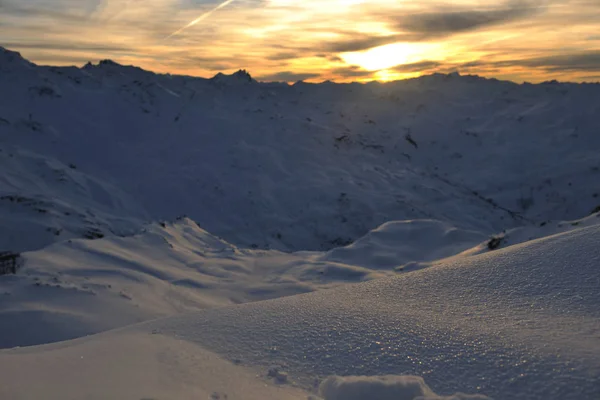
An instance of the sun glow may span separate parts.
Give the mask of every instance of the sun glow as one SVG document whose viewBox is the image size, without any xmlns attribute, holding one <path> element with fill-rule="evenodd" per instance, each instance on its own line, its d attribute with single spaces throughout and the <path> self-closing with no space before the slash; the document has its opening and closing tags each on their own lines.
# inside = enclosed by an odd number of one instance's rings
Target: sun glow
<svg viewBox="0 0 600 400">
<path fill-rule="evenodd" d="M 405 79 L 415 78 L 421 75 L 421 71 L 416 71 L 408 73 L 400 73 L 395 71 L 387 70 L 381 70 L 375 72 L 373 76 L 376 80 L 382 82 L 386 82 Z"/>
<path fill-rule="evenodd" d="M 347 63 L 358 66 L 369 71 L 376 71 L 391 68 L 395 66 L 427 60 L 435 60 L 440 58 L 439 46 L 434 44 L 424 43 L 396 43 L 378 47 L 362 52 L 354 52 L 341 54 L 341 58 Z"/>
<path fill-rule="evenodd" d="M 396 78 L 396 74 L 393 73 L 388 70 L 380 70 L 375 73 L 374 76 L 377 81 L 386 82 L 394 80 Z"/>
</svg>

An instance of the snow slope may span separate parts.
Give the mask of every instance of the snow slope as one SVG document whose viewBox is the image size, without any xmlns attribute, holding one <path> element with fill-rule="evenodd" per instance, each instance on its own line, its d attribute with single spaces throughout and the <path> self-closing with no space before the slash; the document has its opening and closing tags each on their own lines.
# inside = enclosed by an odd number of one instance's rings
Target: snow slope
<svg viewBox="0 0 600 400">
<path fill-rule="evenodd" d="M 53 158 L 4 144 L 0 150 L 0 211 L 0 224 L 5 228 L 0 235 L 0 249 L 16 251 L 35 250 L 55 241 L 73 238 L 98 238 L 108 234 L 126 236 L 139 232 L 141 227 L 140 222 L 147 218 L 146 214 L 140 211 L 134 200 L 126 193 L 113 185 L 89 175 L 79 172 L 74 165 L 66 165 Z"/>
<path fill-rule="evenodd" d="M 241 249 L 209 234 L 189 219 L 183 219 L 173 224 L 156 224 L 146 227 L 143 233 L 125 238 L 114 236 L 99 240 L 71 240 L 34 252 L 23 254 L 25 264 L 16 276 L 7 276 L 0 280 L 0 318 L 4 323 L 0 333 L 0 348 L 31 345 L 69 339 L 147 320 L 193 310 L 282 297 L 335 286 L 341 283 L 365 281 L 390 274 L 394 271 L 374 271 L 369 268 L 321 260 L 321 253 L 286 254 L 276 251 Z"/>
<path fill-rule="evenodd" d="M 481 255 L 443 263 L 411 273 L 330 290 L 231 307 L 219 308 L 154 321 L 69 342 L 0 352 L 1 394 L 7 398 L 33 399 L 43 393 L 45 398 L 194 398 L 215 392 L 222 398 L 305 398 L 311 392 L 329 400 L 412 399 L 423 393 L 427 399 L 437 398 L 432 392 L 448 395 L 457 391 L 482 394 L 498 399 L 596 399 L 600 391 L 599 249 L 600 227 L 591 226 Z M 358 376 L 354 378 L 324 378 L 331 375 Z M 422 381 L 405 375 L 424 377 L 431 390 Z"/>
<path fill-rule="evenodd" d="M 486 241 L 487 237 L 478 232 L 461 230 L 442 222 L 430 220 L 416 220 L 414 221 L 394 221 L 384 224 L 348 246 L 329 250 L 321 259 L 343 263 L 357 265 L 376 270 L 397 270 L 401 271 L 427 265 L 434 261 L 457 255 L 481 242 Z"/>
<path fill-rule="evenodd" d="M 64 241 L 40 250 L 23 254 L 24 264 L 17 275 L 4 277 L 0 282 L 0 315 L 6 326 L 0 332 L 0 348 L 34 345 L 70 339 L 155 318 L 196 310 L 270 299 L 335 287 L 342 284 L 363 282 L 430 265 L 433 261 L 477 246 L 486 237 L 470 232 L 464 232 L 434 221 L 417 221 L 385 224 L 347 247 L 335 249 L 329 252 L 303 252 L 289 253 L 239 248 L 208 233 L 186 217 L 175 222 L 149 225 L 141 233 L 127 237 L 112 236 L 93 241 L 81 239 Z"/>
</svg>

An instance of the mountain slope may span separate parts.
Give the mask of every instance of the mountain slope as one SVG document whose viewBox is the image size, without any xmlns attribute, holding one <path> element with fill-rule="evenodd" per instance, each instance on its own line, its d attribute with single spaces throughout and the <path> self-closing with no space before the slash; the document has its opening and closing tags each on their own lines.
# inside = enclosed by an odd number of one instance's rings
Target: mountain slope
<svg viewBox="0 0 600 400">
<path fill-rule="evenodd" d="M 135 214 L 116 206 L 111 209 L 118 221 L 129 215 L 127 230 L 134 230 L 150 220 L 171 220 L 184 213 L 208 231 L 238 246 L 284 250 L 327 250 L 350 243 L 390 220 L 432 219 L 489 236 L 503 230 L 550 220 L 570 220 L 583 217 L 598 205 L 600 167 L 595 150 L 600 146 L 595 119 L 599 111 L 600 85 L 561 84 L 521 85 L 469 76 L 435 75 L 402 82 L 361 84 L 279 85 L 255 83 L 246 72 L 206 79 L 156 74 L 106 61 L 81 68 L 38 67 L 22 59 L 17 53 L 0 51 L 0 87 L 11 94 L 0 99 L 0 144 L 76 167 L 78 173 L 121 191 L 135 204 Z M 33 245 L 4 240 L 12 251 L 32 250 L 61 239 L 37 232 L 42 238 Z M 88 190 L 88 202 L 106 204 L 100 195 Z M 19 187 L 34 195 L 45 196 L 46 188 Z M 22 174 L 9 164 L 2 174 Z M 56 198 L 69 203 L 69 194 L 59 193 Z M 0 202 L 5 214 L 9 205 Z"/>
</svg>

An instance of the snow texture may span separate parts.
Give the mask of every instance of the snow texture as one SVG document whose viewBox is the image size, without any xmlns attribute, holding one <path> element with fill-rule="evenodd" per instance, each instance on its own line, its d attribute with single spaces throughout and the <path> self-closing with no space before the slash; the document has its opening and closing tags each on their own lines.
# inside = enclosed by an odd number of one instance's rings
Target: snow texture
<svg viewBox="0 0 600 400">
<path fill-rule="evenodd" d="M 600 323 L 598 282 L 600 278 L 598 241 L 600 237 L 600 227 L 593 226 L 480 255 L 447 262 L 406 274 L 304 295 L 205 311 L 196 315 L 174 317 L 168 322 L 153 325 L 163 333 L 200 344 L 232 359 L 240 359 L 253 365 L 264 363 L 284 365 L 291 378 L 309 384 L 313 376 L 337 376 L 409 375 L 423 376 L 436 393 L 449 394 L 457 392 L 481 393 L 497 399 L 595 399 L 600 391 L 598 376 L 600 369 Z"/>
<path fill-rule="evenodd" d="M 467 395 L 459 393 L 449 396 L 438 396 L 427 386 L 421 377 L 409 376 L 352 377 L 343 377 L 333 376 L 326 379 L 320 386 L 320 393 L 324 400 L 368 400 L 372 399 L 383 400 L 487 400 L 487 397 L 479 395 Z"/>
<path fill-rule="evenodd" d="M 119 384 L 105 386 L 98 398 L 149 396 L 148 392 L 171 398 L 192 398 L 191 393 L 227 392 L 212 376 L 229 383 L 229 393 L 242 387 L 224 375 L 244 371 L 251 376 L 250 388 L 267 385 L 266 390 L 299 390 L 306 395 L 322 384 L 322 395 L 336 396 L 337 392 L 320 382 L 330 376 L 368 376 L 367 384 L 382 389 L 375 376 L 406 375 L 423 377 L 433 392 L 445 397 L 457 392 L 485 395 L 495 399 L 596 399 L 600 390 L 599 293 L 597 289 L 600 278 L 598 241 L 600 237 L 600 227 L 592 226 L 475 256 L 443 262 L 425 269 L 393 277 L 306 294 L 235 306 L 214 308 L 153 321 L 85 338 L 43 346 L 0 351 L 1 394 L 7 398 L 34 398 L 49 387 L 54 398 L 79 398 L 74 393 L 90 393 L 117 375 Z M 216 371 L 204 379 L 191 377 L 213 370 L 204 360 L 206 349 L 215 355 Z M 147 384 L 136 384 L 142 377 L 164 376 Z M 285 373 L 285 384 L 275 378 L 279 373 Z M 411 378 L 394 378 L 405 383 Z M 32 378 L 36 385 L 25 385 Z M 418 386 L 429 396 L 425 386 Z M 178 385 L 174 382 L 195 382 Z"/>
</svg>

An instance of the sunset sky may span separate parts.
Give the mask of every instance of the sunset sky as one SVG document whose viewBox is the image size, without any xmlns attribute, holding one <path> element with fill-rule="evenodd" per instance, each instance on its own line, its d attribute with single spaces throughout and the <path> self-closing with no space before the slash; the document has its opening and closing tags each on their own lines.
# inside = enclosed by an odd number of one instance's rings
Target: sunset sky
<svg viewBox="0 0 600 400">
<path fill-rule="evenodd" d="M 483 0 L 436 1 L 348 0 L 231 0 L 223 1 L 187 0 L 0 0 L 0 46 L 21 52 L 23 56 L 39 64 L 52 65 L 79 65 L 104 59 L 111 59 L 123 64 L 132 64 L 154 71 L 210 77 L 218 72 L 232 72 L 243 67 L 259 80 L 357 81 L 402 79 L 437 72 L 460 72 L 512 80 L 536 82 L 553 79 L 577 81 L 600 81 L 600 0 L 491 1 Z"/>
</svg>

